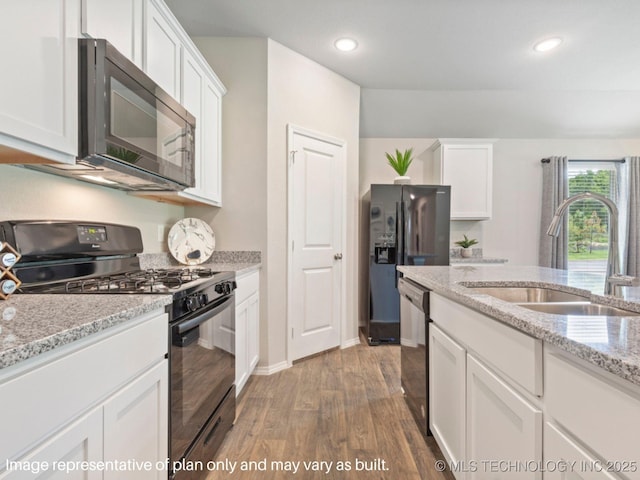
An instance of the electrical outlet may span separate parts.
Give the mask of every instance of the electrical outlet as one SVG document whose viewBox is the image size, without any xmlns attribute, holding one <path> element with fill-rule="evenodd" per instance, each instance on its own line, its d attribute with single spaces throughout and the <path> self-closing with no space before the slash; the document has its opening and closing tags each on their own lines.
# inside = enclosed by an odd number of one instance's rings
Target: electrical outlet
<svg viewBox="0 0 640 480">
<path fill-rule="evenodd" d="M 159 226 L 158 224 L 157 237 L 158 242 L 164 242 L 166 239 L 166 226 L 161 224 Z"/>
</svg>

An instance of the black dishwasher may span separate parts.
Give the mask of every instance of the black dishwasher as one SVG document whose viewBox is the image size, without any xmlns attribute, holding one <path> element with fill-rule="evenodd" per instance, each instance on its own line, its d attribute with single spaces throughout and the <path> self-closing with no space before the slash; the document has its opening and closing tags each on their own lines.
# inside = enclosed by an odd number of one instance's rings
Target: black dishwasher
<svg viewBox="0 0 640 480">
<path fill-rule="evenodd" d="M 397 284 L 400 296 L 401 368 L 401 383 L 407 404 L 413 415 L 423 435 L 430 436 L 429 421 L 428 363 L 429 359 L 427 337 L 429 314 L 429 291 L 416 283 L 402 277 Z"/>
</svg>

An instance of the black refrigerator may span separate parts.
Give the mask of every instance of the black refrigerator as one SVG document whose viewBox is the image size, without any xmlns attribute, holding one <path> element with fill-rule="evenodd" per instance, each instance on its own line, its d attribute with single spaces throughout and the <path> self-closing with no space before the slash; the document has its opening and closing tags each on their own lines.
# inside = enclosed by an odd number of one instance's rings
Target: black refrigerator
<svg viewBox="0 0 640 480">
<path fill-rule="evenodd" d="M 399 265 L 449 265 L 450 249 L 450 186 L 432 185 L 402 185 L 374 184 L 363 197 L 364 243 L 368 245 L 368 259 L 363 259 L 368 280 L 368 304 L 367 335 L 370 345 L 378 345 L 383 343 L 400 344 L 400 302 L 397 287 L 400 274 L 395 268 Z"/>
</svg>

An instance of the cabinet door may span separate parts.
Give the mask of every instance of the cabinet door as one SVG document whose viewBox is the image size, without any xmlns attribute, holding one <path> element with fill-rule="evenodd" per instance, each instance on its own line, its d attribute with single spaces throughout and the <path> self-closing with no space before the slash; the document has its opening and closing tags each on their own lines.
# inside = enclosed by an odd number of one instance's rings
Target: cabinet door
<svg viewBox="0 0 640 480">
<path fill-rule="evenodd" d="M 205 73 L 188 49 L 184 49 L 183 53 L 182 70 L 182 87 L 181 103 L 195 118 L 196 122 L 195 139 L 195 186 L 184 191 L 196 195 L 202 195 L 202 180 L 203 146 L 206 128 L 203 116 L 203 97 L 205 81 Z"/>
<path fill-rule="evenodd" d="M 168 455 L 168 362 L 164 360 L 123 389 L 107 402 L 104 407 L 104 451 L 105 461 L 134 459 L 139 462 L 151 462 L 154 467 L 150 470 L 138 470 L 130 473 L 135 479 L 166 479 L 166 471 L 156 469 L 156 463 L 165 461 Z M 122 472 L 106 470 L 104 480 L 122 478 Z"/>
<path fill-rule="evenodd" d="M 256 293 L 249 298 L 248 321 L 248 330 L 247 334 L 248 338 L 248 373 L 251 374 L 257 365 L 259 360 L 259 330 L 260 308 L 259 293 Z"/>
<path fill-rule="evenodd" d="M 429 418 L 430 428 L 443 453 L 449 462 L 456 463 L 465 459 L 465 377 L 466 353 L 463 347 L 458 344 L 441 330 L 433 323 L 429 323 Z M 464 472 L 460 471 L 454 473 L 458 480 L 464 477 Z"/>
<path fill-rule="evenodd" d="M 110 42 L 117 50 L 140 67 L 142 67 L 143 13 L 143 0 L 110 0 L 106 2 L 102 0 L 82 0 L 82 33 L 93 38 L 103 38 Z"/>
<path fill-rule="evenodd" d="M 0 475 L 0 479 L 14 480 L 33 479 L 96 480 L 103 479 L 101 470 L 87 471 L 73 469 L 73 465 L 77 465 L 81 462 L 98 462 L 102 460 L 103 441 L 102 418 L 102 408 L 98 408 L 73 423 L 38 447 L 31 453 L 21 458 L 13 464 L 8 464 L 5 472 Z M 54 462 L 57 466 L 59 461 L 64 465 L 69 465 L 68 472 L 63 468 L 53 466 Z M 42 471 L 36 471 L 37 466 L 42 466 Z"/>
<path fill-rule="evenodd" d="M 203 114 L 204 120 L 201 135 L 203 140 L 202 151 L 202 162 L 201 184 L 200 188 L 205 198 L 215 202 L 220 206 L 222 201 L 221 196 L 221 101 L 222 94 L 211 80 L 207 80 L 204 91 L 203 102 Z"/>
<path fill-rule="evenodd" d="M 559 427 L 547 422 L 544 428 L 544 464 L 550 467 L 544 476 L 545 480 L 614 480 L 618 478 L 602 469 L 607 464 L 596 459 L 581 446 L 572 439 L 568 435 L 561 431 Z"/>
<path fill-rule="evenodd" d="M 469 473 L 468 478 L 475 479 L 487 478 L 496 479 L 541 479 L 541 472 L 528 472 L 502 466 L 493 467 L 491 462 L 528 463 L 542 461 L 542 412 L 531 405 L 488 369 L 468 353 L 467 358 L 467 412 L 466 416 L 467 434 L 466 452 L 468 461 L 478 463 L 477 471 Z"/>
<path fill-rule="evenodd" d="M 153 0 L 147 0 L 146 9 L 146 16 L 145 55 L 144 68 L 147 74 L 164 90 L 175 99 L 180 99 L 181 45 L 181 40 L 176 30 Z"/>
<path fill-rule="evenodd" d="M 236 396 L 238 396 L 248 378 L 249 373 L 248 358 L 248 344 L 247 333 L 249 313 L 249 298 L 236 306 L 235 340 L 236 352 L 235 360 L 236 374 Z"/>
<path fill-rule="evenodd" d="M 442 145 L 442 184 L 451 186 L 451 219 L 457 220 L 488 219 L 492 217 L 492 145 Z"/>
<path fill-rule="evenodd" d="M 77 152 L 77 103 L 78 99 L 77 68 L 80 0 L 22 0 L 2 2 L 2 28 L 0 32 L 0 55 L 3 73 L 0 80 L 0 154 L 3 145 L 59 162 L 74 163 Z M 3 154 L 7 161 L 15 158 Z M 20 157 L 15 157 L 16 163 L 20 163 Z"/>
</svg>

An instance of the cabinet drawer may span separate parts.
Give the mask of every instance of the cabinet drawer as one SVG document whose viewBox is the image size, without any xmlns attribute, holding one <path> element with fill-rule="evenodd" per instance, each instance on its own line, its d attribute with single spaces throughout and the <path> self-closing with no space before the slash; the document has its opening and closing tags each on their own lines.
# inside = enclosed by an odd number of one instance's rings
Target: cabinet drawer
<svg viewBox="0 0 640 480">
<path fill-rule="evenodd" d="M 237 277 L 237 288 L 235 292 L 236 305 L 238 305 L 247 299 L 255 292 L 259 291 L 259 273 L 260 272 L 256 271 Z"/>
<path fill-rule="evenodd" d="M 622 474 L 631 479 L 640 479 L 640 450 L 638 446 L 638 432 L 640 432 L 640 397 L 633 385 L 629 384 L 629 390 L 619 386 L 615 380 L 600 375 L 579 365 L 555 350 L 549 349 L 545 356 L 545 402 L 547 406 L 547 413 L 589 448 L 605 460 L 612 462 L 636 462 L 636 472 L 626 471 Z"/>
<path fill-rule="evenodd" d="M 430 307 L 430 318 L 442 329 L 469 349 L 475 352 L 484 360 L 531 393 L 538 396 L 542 396 L 542 341 L 534 338 L 485 315 L 470 309 L 440 296 L 432 293 Z"/>
<path fill-rule="evenodd" d="M 547 422 L 544 428 L 544 464 L 558 468 L 556 469 L 550 468 L 544 475 L 545 480 L 564 480 L 569 478 L 573 480 L 616 480 L 620 478 L 600 469 L 604 464 L 593 457 L 581 446 L 562 431 L 560 427 Z M 562 471 L 562 465 L 566 465 L 566 471 Z"/>
<path fill-rule="evenodd" d="M 168 322 L 166 314 L 155 312 L 134 321 L 134 325 L 125 329 L 114 328 L 118 333 L 106 331 L 60 348 L 61 355 L 42 363 L 25 373 L 0 384 L 0 396 L 3 406 L 0 410 L 0 423 L 2 430 L 0 437 L 0 462 L 19 454 L 39 440 L 51 434 L 89 408 L 94 406 L 137 375 L 162 359 L 168 350 Z"/>
</svg>

